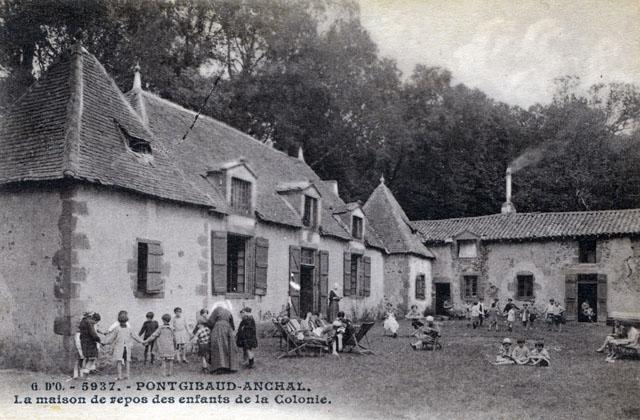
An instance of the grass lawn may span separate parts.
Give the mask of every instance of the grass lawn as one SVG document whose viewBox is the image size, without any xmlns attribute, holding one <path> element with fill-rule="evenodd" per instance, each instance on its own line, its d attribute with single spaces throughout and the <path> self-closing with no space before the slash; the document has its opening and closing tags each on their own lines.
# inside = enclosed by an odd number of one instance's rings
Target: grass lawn
<svg viewBox="0 0 640 420">
<path fill-rule="evenodd" d="M 218 418 L 230 418 L 235 416 L 263 418 L 327 418 L 408 419 L 420 418 L 455 419 L 640 419 L 640 360 L 622 360 L 610 365 L 604 361 L 604 356 L 594 352 L 610 329 L 602 325 L 566 324 L 563 333 L 547 332 L 542 323 L 525 335 L 531 339 L 543 338 L 552 358 L 552 366 L 548 368 L 524 366 L 494 366 L 489 363 L 494 359 L 500 341 L 507 334 L 468 329 L 462 321 L 443 322 L 443 351 L 413 351 L 408 344 L 415 339 L 406 336 L 411 329 L 408 323 L 401 321 L 401 336 L 396 339 L 383 336 L 380 322 L 369 333 L 369 340 L 376 355 L 366 356 L 347 354 L 337 357 L 275 359 L 279 351 L 277 338 L 260 339 L 255 370 L 243 370 L 236 374 L 215 376 L 202 374 L 195 357 L 188 366 L 179 366 L 172 381 L 232 381 L 240 386 L 246 381 L 301 381 L 309 391 L 297 392 L 263 392 L 259 394 L 269 397 L 271 403 L 262 405 L 225 405 L 224 409 L 218 404 L 167 406 L 149 404 L 126 408 L 115 406 L 99 412 L 108 417 L 125 414 L 178 418 L 192 418 L 205 410 Z M 2 371 L 0 418 L 13 418 L 29 412 L 31 418 L 56 414 L 66 417 L 73 413 L 86 415 L 91 406 L 78 413 L 54 407 L 36 408 L 13 404 L 15 393 L 27 393 L 28 385 L 35 381 L 63 381 L 66 386 L 75 382 L 64 382 L 67 378 L 63 375 L 14 371 Z M 323 405 L 276 405 L 272 399 L 278 394 L 328 397 L 331 403 Z M 144 370 L 139 364 L 134 364 L 131 379 L 121 385 L 135 385 L 135 381 L 151 381 L 162 380 L 159 367 Z M 182 395 L 205 394 L 197 391 L 131 393 L 114 395 Z M 113 380 L 115 376 L 112 369 L 92 377 L 96 381 Z M 222 392 L 233 400 L 241 391 Z M 513 338 L 523 334 L 519 329 L 509 336 Z M 255 396 L 256 392 L 241 392 L 247 396 Z M 89 396 L 94 393 L 75 394 Z"/>
</svg>

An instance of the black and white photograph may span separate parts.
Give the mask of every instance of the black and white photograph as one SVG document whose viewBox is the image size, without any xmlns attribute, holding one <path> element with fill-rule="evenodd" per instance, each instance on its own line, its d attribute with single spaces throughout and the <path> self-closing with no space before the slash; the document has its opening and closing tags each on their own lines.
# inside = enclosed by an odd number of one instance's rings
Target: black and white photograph
<svg viewBox="0 0 640 420">
<path fill-rule="evenodd" d="M 640 0 L 0 0 L 0 419 L 393 419 L 585 419 L 640 419 Z"/>
</svg>

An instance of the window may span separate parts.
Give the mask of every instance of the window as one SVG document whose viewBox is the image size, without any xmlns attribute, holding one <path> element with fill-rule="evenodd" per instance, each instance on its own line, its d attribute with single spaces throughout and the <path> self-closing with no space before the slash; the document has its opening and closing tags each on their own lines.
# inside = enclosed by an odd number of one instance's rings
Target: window
<svg viewBox="0 0 640 420">
<path fill-rule="evenodd" d="M 238 213 L 248 215 L 251 211 L 251 183 L 234 177 L 231 177 L 231 198 L 230 200 L 232 209 Z"/>
<path fill-rule="evenodd" d="M 317 223 L 317 199 L 306 195 L 304 197 L 304 205 L 303 226 L 311 228 L 315 228 Z"/>
<path fill-rule="evenodd" d="M 361 296 L 362 287 L 358 283 L 358 268 L 361 263 L 361 256 L 356 254 L 352 254 L 351 259 L 351 280 L 352 290 L 356 296 Z"/>
<path fill-rule="evenodd" d="M 302 248 L 301 253 L 301 264 L 306 265 L 312 266 L 315 265 L 315 251 L 314 249 Z"/>
<path fill-rule="evenodd" d="M 352 234 L 353 238 L 358 239 L 362 239 L 363 237 L 363 219 L 357 216 L 352 216 Z"/>
<path fill-rule="evenodd" d="M 579 241 L 579 263 L 596 263 L 596 252 L 597 244 L 595 239 L 588 239 Z"/>
<path fill-rule="evenodd" d="M 478 276 L 474 275 L 463 275 L 464 298 L 473 298 L 477 297 L 478 285 Z"/>
<path fill-rule="evenodd" d="M 156 294 L 162 292 L 163 284 L 161 277 L 162 263 L 162 257 L 163 253 L 159 242 L 138 240 L 137 249 L 137 291 L 146 294 Z"/>
<path fill-rule="evenodd" d="M 533 275 L 529 274 L 520 274 L 516 276 L 517 286 L 517 298 L 520 300 L 533 298 L 533 289 L 534 279 Z"/>
<path fill-rule="evenodd" d="M 246 239 L 243 237 L 235 235 L 229 235 L 227 245 L 227 292 L 234 293 L 245 293 L 245 261 L 246 253 L 245 249 L 246 245 Z"/>
<path fill-rule="evenodd" d="M 152 152 L 150 143 L 147 140 L 133 136 L 126 130 L 123 126 L 116 122 L 118 126 L 126 140 L 127 145 L 131 151 L 140 154 L 151 155 Z"/>
<path fill-rule="evenodd" d="M 367 297 L 371 295 L 371 258 L 360 254 L 345 252 L 344 257 L 343 273 L 344 275 L 344 287 L 343 291 L 345 296 L 362 297 Z"/>
<path fill-rule="evenodd" d="M 421 274 L 416 277 L 415 288 L 415 298 L 417 299 L 424 300 L 425 298 L 425 274 Z"/>
<path fill-rule="evenodd" d="M 477 254 L 477 242 L 474 240 L 459 240 L 458 243 L 458 258 L 476 258 Z"/>
</svg>

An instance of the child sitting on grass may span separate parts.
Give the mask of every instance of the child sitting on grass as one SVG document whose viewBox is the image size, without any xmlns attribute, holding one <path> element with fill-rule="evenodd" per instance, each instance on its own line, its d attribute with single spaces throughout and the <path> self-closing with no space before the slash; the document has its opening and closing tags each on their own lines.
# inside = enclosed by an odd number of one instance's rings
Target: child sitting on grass
<svg viewBox="0 0 640 420">
<path fill-rule="evenodd" d="M 511 356 L 515 363 L 519 365 L 523 365 L 529 363 L 529 350 L 525 343 L 525 338 L 517 338 L 517 345 L 512 351 Z"/>
<path fill-rule="evenodd" d="M 168 314 L 164 314 L 161 318 L 164 324 L 158 328 L 150 337 L 143 341 L 145 345 L 156 339 L 156 344 L 157 356 L 161 361 L 164 376 L 173 376 L 173 362 L 175 355 L 175 339 L 173 330 L 170 324 L 171 320 L 171 316 Z"/>
<path fill-rule="evenodd" d="M 492 363 L 495 365 L 507 365 L 516 364 L 512 357 L 511 342 L 510 338 L 504 338 L 498 352 L 495 362 Z"/>
<path fill-rule="evenodd" d="M 433 345 L 438 337 L 440 337 L 440 331 L 436 324 L 435 324 L 433 316 L 426 316 L 426 326 L 418 333 L 417 337 L 419 341 L 410 344 L 414 350 L 422 349 L 429 345 Z"/>
<path fill-rule="evenodd" d="M 534 348 L 530 353 L 529 358 L 529 362 L 531 365 L 547 367 L 550 365 L 550 356 L 548 352 L 544 347 L 544 343 L 541 341 L 537 341 Z"/>
</svg>

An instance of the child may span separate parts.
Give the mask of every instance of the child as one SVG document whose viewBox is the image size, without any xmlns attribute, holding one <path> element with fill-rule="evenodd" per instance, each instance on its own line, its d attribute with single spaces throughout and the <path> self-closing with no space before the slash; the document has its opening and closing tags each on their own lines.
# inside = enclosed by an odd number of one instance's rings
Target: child
<svg viewBox="0 0 640 420">
<path fill-rule="evenodd" d="M 524 303 L 523 308 L 521 312 L 521 319 L 524 331 L 525 330 L 527 330 L 530 316 L 530 310 L 528 304 L 529 303 Z"/>
<path fill-rule="evenodd" d="M 204 322 L 199 322 L 196 328 L 196 332 L 194 335 L 194 339 L 196 340 L 198 347 L 198 356 L 201 357 L 202 363 L 202 372 L 208 372 L 208 368 L 209 366 L 207 362 L 210 354 L 210 330 L 206 323 L 206 321 Z"/>
<path fill-rule="evenodd" d="M 172 321 L 172 326 L 173 328 L 176 346 L 176 354 L 178 362 L 182 361 L 183 363 L 187 364 L 188 362 L 186 358 L 186 344 L 190 341 L 191 337 L 186 320 L 182 316 L 182 309 L 179 307 L 175 307 L 174 312 L 175 316 Z"/>
<path fill-rule="evenodd" d="M 474 301 L 473 305 L 471 306 L 470 311 L 471 321 L 473 329 L 475 329 L 479 326 L 480 322 L 480 315 L 481 307 L 478 301 Z"/>
<path fill-rule="evenodd" d="M 425 325 L 424 324 L 420 319 L 422 318 L 422 314 L 418 311 L 418 306 L 414 304 L 414 305 L 411 306 L 410 311 L 406 314 L 405 318 L 412 321 L 411 324 L 414 329 L 414 334 L 421 328 Z"/>
<path fill-rule="evenodd" d="M 87 374 L 96 369 L 95 362 L 98 356 L 98 348 L 97 344 L 101 342 L 101 340 L 96 331 L 95 326 L 100 320 L 101 316 L 97 313 L 87 312 L 81 321 L 79 327 L 81 348 L 83 356 L 83 361 L 82 374 Z"/>
<path fill-rule="evenodd" d="M 145 340 L 158 329 L 158 322 L 152 319 L 155 317 L 153 312 L 148 312 L 146 315 L 146 320 L 143 324 L 139 334 Z M 144 363 L 146 366 L 148 355 L 150 355 L 150 363 L 153 364 L 154 362 L 154 346 L 155 342 L 151 341 L 149 345 L 145 345 L 144 354 Z"/>
<path fill-rule="evenodd" d="M 490 307 L 487 311 L 488 315 L 488 321 L 489 325 L 488 328 L 488 332 L 489 330 L 490 332 L 495 325 L 495 329 L 497 332 L 499 327 L 498 320 L 498 314 L 499 310 L 497 305 L 499 301 L 495 300 L 496 301 L 492 302 Z"/>
<path fill-rule="evenodd" d="M 513 306 L 508 310 L 507 315 L 507 328 L 509 332 L 511 332 L 513 328 L 513 324 L 516 320 L 516 311 L 515 306 Z"/>
<path fill-rule="evenodd" d="M 517 341 L 517 346 L 513 350 L 511 356 L 515 363 L 519 365 L 523 365 L 529 363 L 529 350 L 525 343 L 525 339 L 520 337 Z"/>
<path fill-rule="evenodd" d="M 529 329 L 533 329 L 534 323 L 535 321 L 538 317 L 538 310 L 535 304 L 535 300 L 532 300 L 531 303 L 530 307 L 529 324 Z"/>
<path fill-rule="evenodd" d="M 332 342 L 332 354 L 338 357 L 338 351 L 342 352 L 343 346 L 343 336 L 345 335 L 347 328 L 347 320 L 345 319 L 345 315 L 343 311 L 339 311 L 337 314 L 337 318 L 333 321 L 332 325 L 333 329 L 333 334 L 334 338 Z"/>
<path fill-rule="evenodd" d="M 417 335 L 418 341 L 410 344 L 414 350 L 423 349 L 427 345 L 435 343 L 435 341 L 440 335 L 440 331 L 436 324 L 435 324 L 433 316 L 426 316 L 426 325 L 422 331 Z"/>
<path fill-rule="evenodd" d="M 249 369 L 254 367 L 254 360 L 253 349 L 257 347 L 256 325 L 251 313 L 251 308 L 245 306 L 240 313 L 242 320 L 238 328 L 236 339 L 237 346 L 243 349 L 243 359 Z M 307 324 L 310 322 L 311 316 L 309 312 Z"/>
<path fill-rule="evenodd" d="M 81 332 L 77 331 L 74 336 L 74 343 L 76 351 L 76 362 L 74 366 L 73 379 L 82 378 L 84 377 L 83 371 L 84 359 L 80 338 L 80 333 Z"/>
<path fill-rule="evenodd" d="M 399 324 L 396 319 L 393 311 L 393 307 L 389 305 L 387 315 L 383 325 L 385 334 L 388 330 L 392 334 L 393 338 L 397 338 L 398 334 Z"/>
<path fill-rule="evenodd" d="M 105 341 L 106 344 L 113 344 L 113 360 L 117 365 L 117 380 L 128 379 L 130 375 L 130 366 L 132 346 L 132 339 L 142 344 L 144 341 L 136 335 L 133 332 L 128 326 L 128 315 L 126 311 L 120 311 L 118 314 L 118 318 L 119 326 L 111 332 Z M 122 377 L 122 369 L 123 363 L 126 367 L 126 376 Z"/>
<path fill-rule="evenodd" d="M 541 341 L 535 342 L 535 348 L 530 352 L 529 362 L 531 365 L 548 367 L 550 364 L 550 356 L 548 352 L 544 347 L 544 343 Z"/>
<path fill-rule="evenodd" d="M 499 349 L 498 355 L 496 357 L 496 361 L 492 364 L 497 365 L 507 365 L 514 364 L 515 362 L 512 357 L 511 345 L 511 341 L 508 337 L 502 340 L 502 344 Z"/>
<path fill-rule="evenodd" d="M 175 355 L 175 338 L 173 330 L 170 324 L 171 320 L 171 316 L 168 314 L 164 314 L 161 318 L 164 324 L 158 328 L 150 337 L 143 341 L 145 345 L 156 339 L 156 348 L 157 356 L 161 361 L 164 376 L 172 376 L 173 372 L 173 362 Z"/>
</svg>

